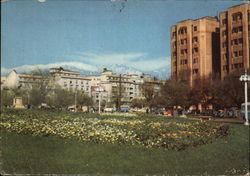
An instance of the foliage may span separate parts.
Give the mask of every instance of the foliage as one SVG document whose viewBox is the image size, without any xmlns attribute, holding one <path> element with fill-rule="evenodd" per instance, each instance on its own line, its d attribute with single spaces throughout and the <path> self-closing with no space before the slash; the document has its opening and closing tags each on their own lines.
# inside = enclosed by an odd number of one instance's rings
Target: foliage
<svg viewBox="0 0 250 176">
<path fill-rule="evenodd" d="M 137 98 L 133 99 L 131 103 L 131 107 L 136 108 L 134 107 L 138 108 L 142 108 L 145 107 L 146 104 L 144 99 L 140 99 Z"/>
<path fill-rule="evenodd" d="M 4 109 L 3 114 L 2 112 L 0 127 L 10 131 L 27 134 L 49 136 L 49 135 L 62 137 L 63 138 L 71 138 L 83 141 L 89 141 L 101 143 L 114 143 L 144 146 L 148 148 L 162 148 L 178 150 L 183 150 L 189 147 L 193 147 L 212 142 L 214 139 L 228 135 L 229 129 L 227 125 L 223 124 L 215 124 L 207 122 L 193 121 L 174 121 L 166 119 L 149 117 L 143 118 L 130 117 L 124 118 L 112 116 L 101 117 L 99 116 L 89 117 L 88 115 L 80 114 L 74 116 L 73 118 L 71 114 L 53 113 L 42 111 L 38 113 L 34 111 L 24 110 L 20 110 Z"/>
<path fill-rule="evenodd" d="M 145 98 L 145 103 L 150 109 L 155 106 L 155 98 L 157 93 L 153 84 L 145 83 L 141 85 L 140 84 L 140 88 L 142 93 Z"/>
<path fill-rule="evenodd" d="M 84 106 L 89 106 L 93 105 L 93 101 L 92 101 L 91 97 L 90 97 L 85 93 L 82 91 L 77 91 L 77 105 Z"/>
<path fill-rule="evenodd" d="M 13 105 L 13 99 L 15 96 L 14 92 L 10 90 L 6 89 L 1 89 L 1 105 L 6 105 L 8 106 Z"/>
<path fill-rule="evenodd" d="M 51 94 L 50 94 L 47 96 L 46 103 L 57 108 L 65 108 L 69 106 L 74 104 L 75 100 L 75 93 L 73 91 L 65 89 L 59 87 L 55 89 L 54 90 Z"/>
<path fill-rule="evenodd" d="M 22 89 L 18 88 L 14 88 L 10 89 L 3 88 L 1 91 L 1 105 L 5 105 L 9 106 L 13 105 L 13 101 L 14 97 L 22 97 L 23 103 L 25 106 L 28 102 L 28 95 L 27 90 Z"/>
<path fill-rule="evenodd" d="M 180 82 L 173 80 L 166 80 L 165 84 L 162 86 L 161 91 L 159 97 L 161 98 L 157 101 L 159 101 L 159 104 L 161 104 L 165 106 L 179 106 L 186 107 L 189 105 L 188 101 L 190 97 L 188 95 L 189 90 L 189 86 L 182 82 Z"/>
</svg>

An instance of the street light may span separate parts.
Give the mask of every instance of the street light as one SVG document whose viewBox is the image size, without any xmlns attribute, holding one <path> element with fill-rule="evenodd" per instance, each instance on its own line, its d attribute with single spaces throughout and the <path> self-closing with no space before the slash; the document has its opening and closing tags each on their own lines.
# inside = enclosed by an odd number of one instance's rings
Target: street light
<svg viewBox="0 0 250 176">
<path fill-rule="evenodd" d="M 99 110 L 98 111 L 100 115 L 101 109 L 101 92 L 102 92 L 105 90 L 100 86 L 96 88 L 96 90 L 99 94 Z"/>
<path fill-rule="evenodd" d="M 243 76 L 242 74 L 239 80 L 242 81 L 246 82 L 245 83 L 245 114 L 246 122 L 244 124 L 248 126 L 249 125 L 248 118 L 248 111 L 247 107 L 248 109 L 247 105 L 248 107 L 247 92 L 247 82 L 250 81 L 250 76 L 246 74 L 248 73 L 247 72 L 245 69 L 245 73 Z"/>
</svg>

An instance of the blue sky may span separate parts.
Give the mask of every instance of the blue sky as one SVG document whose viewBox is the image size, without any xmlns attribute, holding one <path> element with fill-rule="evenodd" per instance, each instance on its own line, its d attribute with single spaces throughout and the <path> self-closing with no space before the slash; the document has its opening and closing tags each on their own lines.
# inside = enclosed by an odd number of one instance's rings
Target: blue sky
<svg viewBox="0 0 250 176">
<path fill-rule="evenodd" d="M 38 65 L 39 67 L 44 68 L 54 67 L 68 65 L 91 71 L 96 71 L 101 67 L 107 67 L 117 64 L 133 67 L 145 72 L 149 71 L 162 70 L 170 73 L 170 26 L 181 20 L 190 19 L 195 19 L 206 16 L 215 16 L 229 7 L 243 3 L 243 1 L 215 0 L 198 0 L 192 1 L 188 0 L 184 1 L 172 0 L 130 0 L 124 1 L 92 0 L 47 0 L 43 3 L 36 0 L 10 0 L 1 3 L 2 7 L 1 14 L 2 27 L 1 36 L 1 73 L 5 74 L 14 68 L 20 71 L 28 71 Z"/>
</svg>

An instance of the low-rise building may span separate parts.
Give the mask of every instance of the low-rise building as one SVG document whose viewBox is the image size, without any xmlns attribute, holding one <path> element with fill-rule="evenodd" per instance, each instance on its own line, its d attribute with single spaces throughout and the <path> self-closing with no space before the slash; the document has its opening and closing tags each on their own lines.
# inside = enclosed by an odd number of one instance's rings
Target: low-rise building
<svg viewBox="0 0 250 176">
<path fill-rule="evenodd" d="M 134 74 L 118 75 L 114 73 L 110 70 L 104 68 L 100 75 L 92 76 L 86 76 L 79 74 L 81 73 L 61 68 L 51 68 L 48 75 L 45 77 L 41 75 L 23 74 L 19 74 L 14 70 L 10 72 L 1 86 L 9 88 L 21 88 L 30 89 L 44 79 L 47 79 L 48 88 L 52 89 L 58 86 L 62 88 L 74 91 L 82 91 L 89 95 L 92 99 L 95 105 L 98 105 L 100 100 L 107 105 L 115 105 L 119 101 L 120 106 L 121 104 L 129 105 L 133 99 L 145 99 L 141 87 L 145 84 L 152 85 L 155 87 L 155 91 L 159 91 L 160 86 L 163 82 L 154 78 L 147 74 L 138 75 Z M 96 88 L 102 87 L 103 91 L 101 92 Z"/>
</svg>

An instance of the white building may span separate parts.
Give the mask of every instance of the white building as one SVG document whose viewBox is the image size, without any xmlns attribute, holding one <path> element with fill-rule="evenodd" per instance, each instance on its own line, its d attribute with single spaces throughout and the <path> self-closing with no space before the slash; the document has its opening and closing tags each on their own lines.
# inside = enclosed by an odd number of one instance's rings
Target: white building
<svg viewBox="0 0 250 176">
<path fill-rule="evenodd" d="M 90 84 L 91 79 L 90 79 L 85 76 L 80 75 L 80 73 L 78 72 L 73 71 L 64 69 L 61 67 L 59 68 L 51 68 L 50 71 L 51 76 L 53 76 L 54 77 L 55 85 L 59 85 L 60 87 L 75 91 L 76 90 L 83 91 L 89 95 L 91 95 Z"/>
<path fill-rule="evenodd" d="M 104 68 L 100 75 L 92 76 L 84 76 L 77 72 L 61 68 L 51 68 L 49 73 L 50 73 L 48 78 L 51 86 L 50 88 L 57 86 L 59 86 L 65 89 L 76 91 L 76 90 L 85 92 L 87 94 L 92 98 L 95 104 L 98 104 L 101 97 L 101 102 L 106 102 L 106 104 L 112 104 L 121 95 L 121 100 L 122 104 L 129 105 L 133 99 L 144 99 L 143 93 L 141 87 L 144 84 L 153 85 L 156 91 L 158 91 L 162 82 L 161 80 L 157 80 L 153 79 L 150 75 L 146 74 L 139 75 L 135 74 L 118 75 L 114 74 L 111 70 Z M 3 81 L 1 80 L 1 87 L 16 88 L 16 87 L 27 88 L 32 88 L 33 85 L 38 83 L 43 77 L 38 75 L 24 74 L 19 74 L 14 70 L 9 73 L 9 74 Z M 97 91 L 96 87 L 102 87 L 104 91 L 100 93 Z"/>
</svg>

